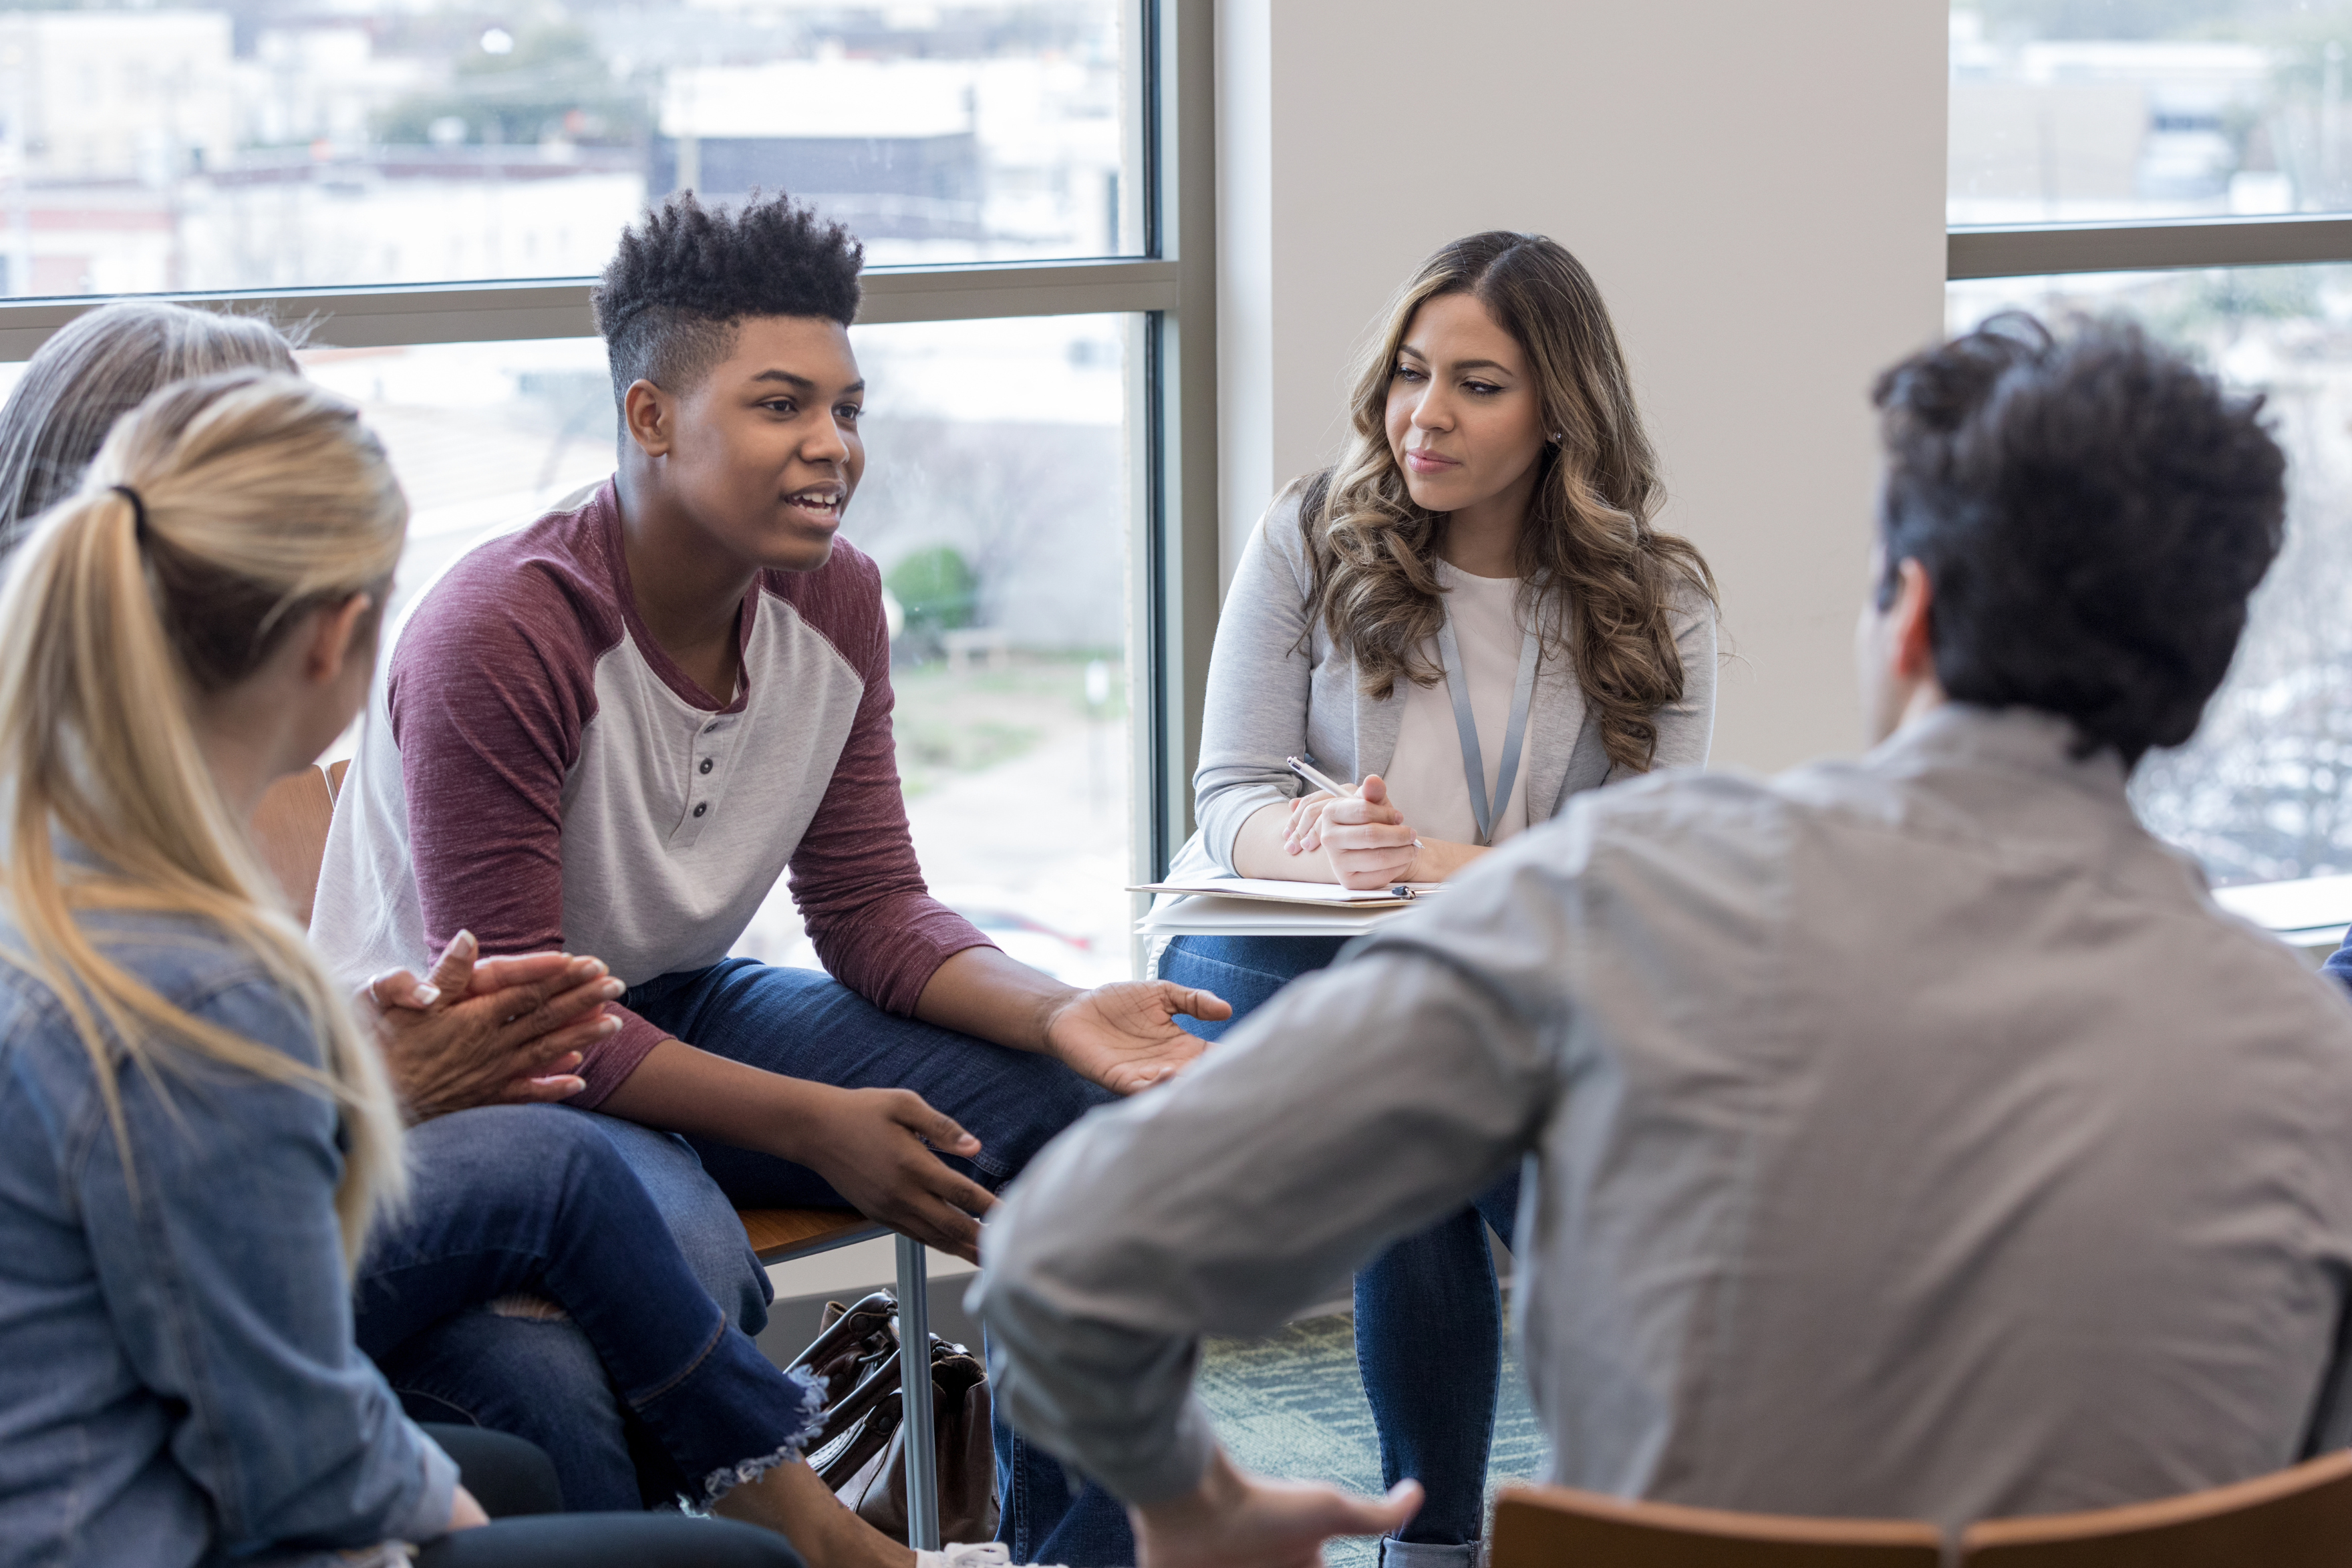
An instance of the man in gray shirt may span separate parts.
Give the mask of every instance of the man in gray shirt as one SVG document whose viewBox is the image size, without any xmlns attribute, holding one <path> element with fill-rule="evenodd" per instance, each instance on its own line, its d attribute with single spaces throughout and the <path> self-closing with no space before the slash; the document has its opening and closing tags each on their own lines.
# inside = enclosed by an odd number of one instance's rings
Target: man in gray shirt
<svg viewBox="0 0 2352 1568">
<path fill-rule="evenodd" d="M 1229 1464 L 1189 1388 L 1202 1333 L 1261 1333 L 1337 1289 L 1355 1266 L 1528 1161 L 1515 1312 L 1557 1481 L 1626 1496 L 1771 1512 L 1967 1521 L 2122 1503 L 2237 1480 L 2352 1439 L 2343 1338 L 2352 1275 L 2352 1010 L 2282 946 L 2216 909 L 2197 870 L 2137 826 L 2124 785 L 2145 750 L 2186 740 L 2228 666 L 2252 592 L 2281 543 L 2284 459 L 2242 401 L 2126 328 L 2084 327 L 2063 342 L 2016 317 L 1895 367 L 1876 388 L 1889 463 L 1859 657 L 1875 750 L 1770 779 L 1674 773 L 1596 790 L 1267 1006 L 1175 1086 L 1095 1113 L 1049 1148 L 988 1228 L 979 1291 L 1011 1419 L 1131 1503 L 1147 1568 L 1310 1563 L 1324 1535 L 1393 1530 L 1413 1504 L 1410 1483 L 1383 1502 L 1255 1479 Z"/>
</svg>

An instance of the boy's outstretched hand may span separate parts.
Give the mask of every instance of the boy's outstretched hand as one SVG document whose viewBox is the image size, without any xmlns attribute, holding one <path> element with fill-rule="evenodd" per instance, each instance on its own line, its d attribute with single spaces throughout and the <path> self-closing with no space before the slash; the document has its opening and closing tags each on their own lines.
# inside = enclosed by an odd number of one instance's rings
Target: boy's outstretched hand
<svg viewBox="0 0 2352 1568">
<path fill-rule="evenodd" d="M 1389 1534 L 1404 1526 L 1422 1504 L 1423 1490 L 1417 1481 L 1403 1480 L 1383 1499 L 1360 1497 L 1327 1485 L 1268 1480 L 1239 1470 L 1220 1448 L 1200 1487 L 1186 1496 L 1131 1511 L 1137 1535 L 1139 1568 L 1320 1568 L 1322 1543 L 1334 1537 Z"/>
<path fill-rule="evenodd" d="M 1045 1032 L 1048 1051 L 1070 1068 L 1115 1092 L 1127 1095 L 1173 1076 L 1200 1053 L 1206 1042 L 1179 1028 L 1173 1019 L 1180 1014 L 1214 1021 L 1231 1016 L 1231 1006 L 1211 993 L 1158 980 L 1111 983 L 1069 996 L 1049 1015 Z"/>
</svg>

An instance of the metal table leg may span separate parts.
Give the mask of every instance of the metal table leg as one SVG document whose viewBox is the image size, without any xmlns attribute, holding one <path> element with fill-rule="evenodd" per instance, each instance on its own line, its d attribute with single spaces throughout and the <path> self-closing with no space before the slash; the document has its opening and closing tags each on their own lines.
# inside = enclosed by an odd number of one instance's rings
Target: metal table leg
<svg viewBox="0 0 2352 1568">
<path fill-rule="evenodd" d="M 923 1246 L 903 1235 L 897 1237 L 897 1285 L 902 1358 L 902 1393 L 907 1459 L 908 1511 L 910 1546 L 919 1550 L 939 1550 L 940 1540 L 933 1396 L 929 1348 L 927 1263 Z"/>
</svg>

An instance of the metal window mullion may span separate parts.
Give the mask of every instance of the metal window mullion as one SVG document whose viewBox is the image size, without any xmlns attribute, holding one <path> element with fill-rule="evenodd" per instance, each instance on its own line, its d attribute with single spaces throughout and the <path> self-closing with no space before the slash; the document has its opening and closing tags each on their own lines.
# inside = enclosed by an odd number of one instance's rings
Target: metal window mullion
<svg viewBox="0 0 2352 1568">
<path fill-rule="evenodd" d="M 1179 269 L 1171 307 L 1147 319 L 1147 353 L 1156 389 L 1147 429 L 1153 443 L 1153 489 L 1144 530 L 1149 572 L 1140 624 L 1148 629 L 1144 718 L 1150 727 L 1146 777 L 1138 779 L 1137 871 L 1152 878 L 1162 875 L 1192 827 L 1191 776 L 1199 746 L 1208 668 L 1219 607 L 1216 364 L 1214 45 L 1213 0 L 1144 0 L 1156 20 L 1158 107 L 1152 137 L 1157 197 L 1156 241 Z"/>
<path fill-rule="evenodd" d="M 365 348 L 593 336 L 595 332 L 588 278 L 522 283 L 485 283 L 372 289 L 328 288 L 132 297 L 179 301 L 202 308 L 263 315 L 288 326 L 306 324 L 312 342 L 339 347 Z M 956 267 L 876 268 L 867 273 L 862 322 L 898 322 L 1142 311 L 1173 308 L 1179 296 L 1179 268 L 1171 262 L 1139 258 Z M 110 298 L 89 298 L 0 305 L 0 360 L 27 359 L 51 333 Z"/>
<path fill-rule="evenodd" d="M 1948 229 L 1948 278 L 1953 280 L 2106 272 L 2352 262 L 2352 214 L 2252 218 L 2185 219 L 2171 222 L 1978 226 Z"/>
</svg>

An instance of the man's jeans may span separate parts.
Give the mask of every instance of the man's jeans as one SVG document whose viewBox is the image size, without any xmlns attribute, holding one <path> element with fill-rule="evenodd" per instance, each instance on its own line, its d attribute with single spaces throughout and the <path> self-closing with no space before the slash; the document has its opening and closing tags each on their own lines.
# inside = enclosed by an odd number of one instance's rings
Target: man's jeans
<svg viewBox="0 0 2352 1568">
<path fill-rule="evenodd" d="M 982 1141 L 982 1151 L 970 1160 L 944 1155 L 945 1162 L 994 1192 L 1020 1172 L 1045 1144 L 1087 1112 L 1115 1097 L 1054 1061 L 887 1013 L 819 971 L 771 967 L 738 957 L 702 971 L 663 977 L 631 989 L 623 1004 L 674 1036 L 706 1051 L 776 1073 L 845 1087 L 898 1087 L 911 1090 Z M 1017 1562 L 1067 1563 L 1072 1568 L 1108 1568 L 1135 1561 L 1125 1510 L 1098 1487 L 1066 1476 L 1060 1463 L 1031 1446 L 999 1420 L 994 1432 L 1003 1516 L 1000 1535 Z M 771 1155 L 698 1139 L 690 1140 L 709 1174 L 733 1202 L 748 1207 L 841 1205 L 843 1199 L 814 1171 Z"/>
<path fill-rule="evenodd" d="M 617 1396 L 603 1361 L 576 1321 L 506 1315 L 475 1301 L 374 1357 L 413 1418 L 479 1427 L 527 1438 L 551 1455 L 568 1511 L 633 1511 L 674 1497 L 680 1477 L 656 1440 Z M 617 1119 L 564 1109 L 548 1111 L 565 1124 L 544 1135 L 593 1132 L 638 1178 L 702 1290 L 745 1334 L 756 1334 L 766 1322 L 768 1285 L 730 1207 L 682 1139 Z M 488 1149 L 467 1132 L 477 1113 L 464 1113 L 415 1128 L 408 1142 L 417 1190 L 398 1231 L 428 1245 L 448 1222 L 463 1221 L 474 1201 L 465 1187 Z"/>
<path fill-rule="evenodd" d="M 1485 1482 L 1499 1388 L 1501 1331 L 1497 1282 L 1485 1233 L 1490 1224 L 1508 1246 L 1519 1195 L 1516 1174 L 1476 1199 L 1475 1206 L 1395 1244 L 1359 1273 L 1355 1283 L 1355 1335 L 1360 1375 L 1378 1430 L 1385 1485 L 1411 1477 L 1423 1482 L 1427 1500 L 1395 1539 L 1383 1543 L 1382 1561 L 1392 1563 L 1470 1563 L 1483 1531 Z M 1333 962 L 1345 938 L 1186 936 L 1172 940 L 1158 968 L 1163 979 L 1215 992 L 1234 1009 L 1227 1021 L 1182 1020 L 1190 1031 L 1214 1040 L 1291 980 Z"/>
</svg>

